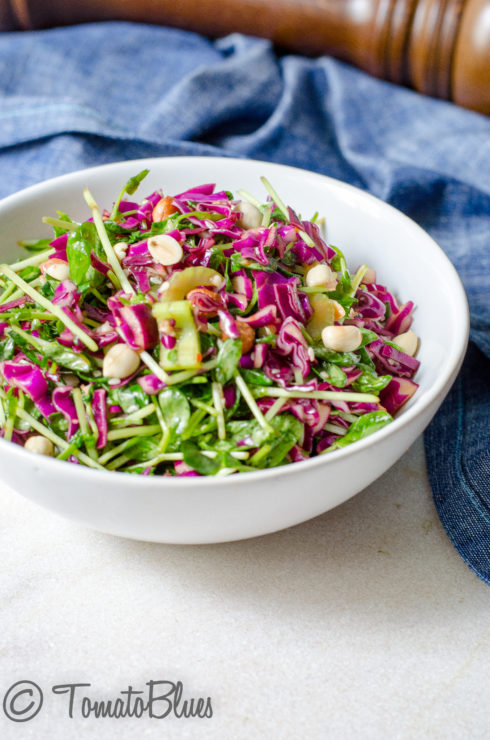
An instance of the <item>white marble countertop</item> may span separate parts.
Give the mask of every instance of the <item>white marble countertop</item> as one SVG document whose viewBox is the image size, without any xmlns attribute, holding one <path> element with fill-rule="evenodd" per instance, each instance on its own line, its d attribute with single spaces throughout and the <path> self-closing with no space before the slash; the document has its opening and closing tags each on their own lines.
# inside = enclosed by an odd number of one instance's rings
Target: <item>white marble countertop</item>
<svg viewBox="0 0 490 740">
<path fill-rule="evenodd" d="M 65 740 L 84 738 L 224 738 L 393 739 L 402 738 L 486 738 L 490 736 L 488 693 L 490 674 L 490 591 L 462 562 L 447 538 L 435 512 L 426 475 L 422 443 L 420 439 L 399 463 L 373 485 L 335 510 L 305 524 L 259 539 L 214 546 L 167 546 L 126 541 L 81 528 L 40 509 L 1 484 L 0 702 L 12 684 L 29 678 L 45 693 L 43 707 L 31 721 L 19 723 L 6 719 L 0 706 L 0 737 Z M 147 691 L 146 681 L 183 682 L 183 698 L 211 697 L 213 718 L 99 718 L 82 716 L 82 699 L 116 699 L 128 686 Z M 87 682 L 92 686 L 76 690 L 72 720 L 68 711 L 68 695 L 53 695 L 52 685 Z"/>
</svg>

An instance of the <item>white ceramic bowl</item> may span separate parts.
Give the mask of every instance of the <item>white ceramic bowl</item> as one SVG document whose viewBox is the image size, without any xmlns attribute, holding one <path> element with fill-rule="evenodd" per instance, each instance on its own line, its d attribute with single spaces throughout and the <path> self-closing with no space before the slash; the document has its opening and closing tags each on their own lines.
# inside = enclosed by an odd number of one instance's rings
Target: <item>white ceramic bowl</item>
<svg viewBox="0 0 490 740">
<path fill-rule="evenodd" d="M 28 453 L 16 445 L 0 440 L 0 475 L 19 493 L 57 513 L 104 532 L 148 541 L 195 544 L 234 540 L 268 533 L 306 520 L 331 509 L 363 489 L 395 463 L 427 426 L 453 383 L 464 356 L 469 326 L 466 297 L 457 273 L 440 248 L 418 225 L 396 210 L 364 192 L 333 179 L 299 169 L 262 162 L 221 158 L 185 158 L 175 157 L 117 163 L 73 173 L 33 186 L 0 202 L 1 259 L 10 261 L 18 255 L 17 240 L 50 234 L 40 217 L 60 210 L 82 220 L 88 216 L 81 189 L 88 184 L 100 205 L 109 206 L 127 178 L 146 167 L 151 171 L 137 195 L 141 197 L 159 187 L 172 194 L 204 182 L 216 182 L 219 187 L 235 191 L 241 188 L 265 196 L 259 177 L 265 174 L 285 201 L 307 218 L 317 211 L 326 217 L 328 241 L 342 249 L 352 270 L 365 261 L 377 271 L 378 281 L 392 289 L 400 301 L 413 300 L 417 306 L 413 326 L 421 340 L 418 358 L 421 363 L 416 379 L 421 387 L 394 422 L 368 438 L 330 454 L 279 468 L 218 479 L 138 477 L 118 472 L 101 472 Z"/>
</svg>

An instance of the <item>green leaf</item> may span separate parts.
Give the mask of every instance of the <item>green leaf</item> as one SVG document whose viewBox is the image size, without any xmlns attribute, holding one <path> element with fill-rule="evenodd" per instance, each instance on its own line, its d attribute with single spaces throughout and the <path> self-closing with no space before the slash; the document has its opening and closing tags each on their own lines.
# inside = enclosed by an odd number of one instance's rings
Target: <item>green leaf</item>
<svg viewBox="0 0 490 740">
<path fill-rule="evenodd" d="M 258 447 L 271 435 L 263 429 L 254 419 L 253 421 L 246 419 L 248 420 L 237 420 L 227 422 L 227 430 L 230 440 L 235 444 L 239 442 L 246 437 L 251 437 L 253 446 Z"/>
<path fill-rule="evenodd" d="M 142 437 L 131 446 L 131 458 L 136 462 L 143 462 L 149 460 L 158 455 L 160 451 L 159 446 L 160 438 L 155 439 L 152 437 Z"/>
<path fill-rule="evenodd" d="M 269 442 L 250 459 L 249 463 L 261 469 L 278 466 L 283 462 L 287 454 L 296 443 L 297 439 L 292 431 L 286 430 L 278 437 Z"/>
<path fill-rule="evenodd" d="M 304 430 L 304 425 L 296 417 L 289 413 L 285 413 L 273 418 L 270 423 L 278 434 L 282 434 L 286 432 L 291 432 L 294 436 L 296 441 L 299 441 L 302 437 Z"/>
<path fill-rule="evenodd" d="M 392 421 L 391 415 L 384 411 L 375 411 L 360 416 L 356 421 L 352 423 L 346 435 L 336 440 L 325 452 L 331 451 L 340 448 L 344 447 L 354 442 L 361 440 L 382 428 Z"/>
<path fill-rule="evenodd" d="M 92 364 L 88 358 L 82 353 L 76 353 L 55 342 L 44 342 L 42 352 L 44 356 L 52 360 L 61 366 L 76 372 L 89 372 L 92 368 Z"/>
<path fill-rule="evenodd" d="M 196 210 L 177 215 L 176 213 L 173 218 L 176 224 L 184 228 L 193 227 L 192 221 L 188 220 L 193 217 L 201 219 L 205 219 L 213 221 L 217 221 L 223 218 L 222 214 L 210 211 L 203 211 Z"/>
<path fill-rule="evenodd" d="M 89 372 L 92 368 L 92 362 L 82 353 L 76 353 L 54 341 L 48 341 L 38 337 L 33 337 L 28 341 L 21 335 L 20 330 L 11 330 L 10 335 L 19 346 L 23 349 L 26 354 L 26 346 L 33 346 L 42 356 L 43 361 L 51 360 L 63 367 L 74 371 Z"/>
<path fill-rule="evenodd" d="M 351 307 L 356 303 L 357 303 L 357 299 L 351 296 L 346 292 L 336 289 L 338 290 L 332 291 L 328 291 L 327 295 L 331 299 L 337 301 L 343 307 L 347 315 L 349 312 Z"/>
<path fill-rule="evenodd" d="M 176 214 L 172 214 L 160 222 L 153 222 L 150 229 L 146 231 L 141 231 L 135 227 L 129 228 L 125 228 L 122 224 L 108 220 L 104 222 L 104 224 L 107 230 L 117 233 L 125 232 L 126 236 L 123 238 L 129 245 L 151 237 L 152 236 L 161 234 L 171 230 L 175 227 L 175 218 L 172 217 Z"/>
<path fill-rule="evenodd" d="M 39 332 L 39 337 L 47 341 L 51 341 L 56 338 L 59 334 L 56 326 L 56 322 L 48 321 L 40 321 L 36 319 L 31 322 L 31 330 L 35 329 Z"/>
<path fill-rule="evenodd" d="M 133 195 L 139 186 L 142 181 L 149 173 L 149 169 L 145 169 L 129 179 L 124 187 L 124 191 L 129 195 Z"/>
<path fill-rule="evenodd" d="M 137 467 L 126 468 L 122 471 L 128 474 L 139 475 L 143 474 L 146 468 L 144 462 L 141 466 Z M 156 475 L 156 469 L 153 467 L 149 472 L 147 475 L 152 476 Z"/>
<path fill-rule="evenodd" d="M 108 396 L 108 405 L 119 405 L 127 415 L 135 412 L 151 403 L 150 397 L 146 394 L 138 383 L 134 383 L 130 385 L 111 389 Z"/>
<path fill-rule="evenodd" d="M 127 227 L 122 224 L 117 222 L 110 219 L 104 220 L 104 226 L 107 232 L 114 234 L 119 235 L 117 239 L 111 239 L 114 243 L 120 239 L 121 235 L 123 235 L 125 241 L 127 241 L 126 235 L 131 233 L 131 238 L 136 237 L 139 242 L 143 235 L 141 231 L 134 232 L 135 227 Z M 150 233 L 149 232 L 145 232 L 145 235 Z"/>
<path fill-rule="evenodd" d="M 201 352 L 204 357 L 209 350 L 216 347 L 217 343 L 217 337 L 209 334 L 200 333 Z"/>
<path fill-rule="evenodd" d="M 11 387 L 7 393 L 7 403 L 6 424 L 4 430 L 4 438 L 11 442 L 12 436 L 12 432 L 14 428 L 15 419 L 18 402 L 18 398 L 14 394 L 15 389 Z"/>
<path fill-rule="evenodd" d="M 210 381 L 205 376 L 196 376 L 183 383 L 182 383 L 181 387 L 186 387 L 187 390 L 189 386 L 206 384 Z"/>
<path fill-rule="evenodd" d="M 328 377 L 326 379 L 329 383 L 337 388 L 343 388 L 345 385 L 347 380 L 347 376 L 341 368 L 334 364 L 330 363 L 325 371 Z"/>
<path fill-rule="evenodd" d="M 395 342 L 387 340 L 386 338 L 382 338 L 386 345 L 387 345 L 401 352 L 405 352 L 405 350 L 400 346 L 395 343 Z"/>
<path fill-rule="evenodd" d="M 68 421 L 61 413 L 57 412 L 49 415 L 49 428 L 57 434 L 63 438 L 65 438 L 68 427 Z M 74 440 L 70 439 L 70 443 Z"/>
<path fill-rule="evenodd" d="M 243 378 L 248 385 L 270 386 L 274 385 L 274 381 L 267 377 L 263 371 L 258 369 L 241 369 L 241 374 Z"/>
<path fill-rule="evenodd" d="M 287 223 L 287 221 L 282 213 L 279 208 L 275 208 L 272 213 L 271 216 L 272 220 L 281 222 L 282 223 Z"/>
<path fill-rule="evenodd" d="M 182 435 L 190 419 L 191 413 L 189 404 L 185 395 L 180 390 L 169 388 L 161 391 L 158 398 L 165 422 L 170 430 L 171 434 L 171 441 Z"/>
<path fill-rule="evenodd" d="M 290 251 L 286 251 L 286 252 L 282 258 L 281 261 L 284 265 L 291 268 L 295 266 L 297 264 L 298 260 L 294 252 Z"/>
<path fill-rule="evenodd" d="M 39 353 L 31 350 L 30 345 L 23 337 L 13 330 L 10 330 L 9 334 L 12 339 L 15 343 L 23 352 L 28 359 L 35 364 L 42 367 L 46 365 L 45 358 L 39 359 Z"/>
<path fill-rule="evenodd" d="M 264 265 L 260 263 L 247 263 L 247 268 L 253 271 L 256 271 L 270 273 L 275 273 L 278 268 L 277 264 L 273 266 L 271 265 Z M 282 272 L 281 270 L 278 271 Z M 288 274 L 290 273 L 285 273 Z"/>
<path fill-rule="evenodd" d="M 52 281 L 46 280 L 46 282 L 41 286 L 40 287 L 39 291 L 43 296 L 49 300 L 50 300 L 54 297 L 55 289 L 55 288 L 51 282 Z"/>
<path fill-rule="evenodd" d="M 119 214 L 119 206 L 125 194 L 133 195 L 141 182 L 148 174 L 150 170 L 145 169 L 128 180 L 120 192 L 115 202 L 111 212 L 109 221 L 114 221 Z"/>
<path fill-rule="evenodd" d="M 13 357 L 15 349 L 15 345 L 14 341 L 12 337 L 8 336 L 8 337 L 1 341 L 0 342 L 0 361 L 10 360 Z"/>
<path fill-rule="evenodd" d="M 241 253 L 236 251 L 231 254 L 230 259 L 231 272 L 234 272 L 239 270 L 243 268 Z"/>
<path fill-rule="evenodd" d="M 47 250 L 49 248 L 51 239 L 45 238 L 37 240 L 27 240 L 19 241 L 18 244 L 25 249 L 30 252 L 39 252 Z"/>
<path fill-rule="evenodd" d="M 327 362 L 347 367 L 350 366 L 359 364 L 359 359 L 354 352 L 339 353 L 332 350 L 331 351 L 320 345 L 314 347 L 314 352 L 316 357 Z"/>
<path fill-rule="evenodd" d="M 391 375 L 383 375 L 379 376 L 366 370 L 361 377 L 355 380 L 352 387 L 355 391 L 367 393 L 378 393 L 389 384 L 392 377 Z"/>
<path fill-rule="evenodd" d="M 59 220 L 68 222 L 72 222 L 72 219 L 66 214 L 60 211 L 57 211 L 57 213 Z M 66 229 L 55 226 L 53 226 L 53 230 L 56 237 L 57 237 L 61 236 L 66 233 Z"/>
<path fill-rule="evenodd" d="M 361 346 L 357 351 L 358 354 L 362 362 L 358 365 L 363 369 L 368 369 L 375 371 L 375 365 L 372 359 L 369 354 L 365 348 Z"/>
<path fill-rule="evenodd" d="M 38 267 L 34 266 L 28 266 L 18 273 L 21 278 L 28 282 L 32 281 L 40 275 L 42 271 Z"/>
<path fill-rule="evenodd" d="M 242 343 L 241 339 L 227 339 L 223 344 L 217 356 L 216 376 L 216 380 L 224 386 L 233 376 L 238 366 L 242 353 Z"/>
<path fill-rule="evenodd" d="M 368 344 L 379 339 L 378 335 L 374 332 L 370 330 L 364 328 L 360 328 L 360 330 L 362 334 L 362 341 L 361 346 L 363 347 Z"/>
<path fill-rule="evenodd" d="M 284 461 L 286 456 L 294 445 L 298 443 L 303 436 L 304 431 L 303 424 L 295 417 L 291 414 L 285 413 L 272 419 L 270 423 L 274 430 L 275 434 L 259 434 L 265 432 L 262 428 L 252 433 L 253 441 L 258 445 L 259 449 L 247 463 L 258 468 L 267 468 L 279 465 Z M 263 439 L 259 441 L 261 435 Z"/>
<path fill-rule="evenodd" d="M 102 249 L 94 222 L 84 222 L 75 230 L 69 236 L 67 242 L 67 255 L 69 266 L 71 280 L 78 286 L 87 283 L 91 285 L 100 285 L 104 280 L 104 276 L 92 267 L 90 257 L 92 251 L 98 256 L 102 256 Z"/>
<path fill-rule="evenodd" d="M 223 263 L 228 264 L 228 258 L 224 256 L 222 250 L 213 246 L 210 250 L 210 255 L 209 266 L 213 269 L 218 270 Z"/>
<path fill-rule="evenodd" d="M 35 416 L 35 414 L 38 410 L 35 406 L 33 401 L 26 395 L 24 393 L 24 410 L 33 416 Z M 31 426 L 30 422 L 24 419 L 17 417 L 15 423 L 15 428 L 22 431 L 31 431 Z"/>
<path fill-rule="evenodd" d="M 291 432 L 297 442 L 300 440 L 303 434 L 303 424 L 295 417 L 289 413 L 284 413 L 275 417 L 269 422 L 275 433 L 269 432 L 259 425 L 256 420 L 233 421 L 227 422 L 227 430 L 231 441 L 235 444 L 247 437 L 251 437 L 253 446 L 258 447 L 267 442 L 277 439 L 277 437 L 287 432 Z"/>
<path fill-rule="evenodd" d="M 197 445 L 190 441 L 184 441 L 181 446 L 181 450 L 183 454 L 185 463 L 191 467 L 197 472 L 203 475 L 213 475 L 217 473 L 221 466 L 221 459 L 219 456 L 215 458 L 209 458 L 203 454 Z"/>
<path fill-rule="evenodd" d="M 333 248 L 337 255 L 332 259 L 331 264 L 332 269 L 341 273 L 339 283 L 339 285 L 345 293 L 349 292 L 352 287 L 350 276 L 346 266 L 346 262 L 343 254 L 340 249 L 333 245 L 328 245 Z M 334 299 L 341 303 L 338 297 Z M 345 305 L 343 304 L 345 309 Z"/>
<path fill-rule="evenodd" d="M 277 340 L 277 336 L 275 335 L 267 335 L 269 336 L 260 337 L 256 337 L 255 343 L 258 344 L 264 343 L 269 344 L 276 344 Z"/>
</svg>

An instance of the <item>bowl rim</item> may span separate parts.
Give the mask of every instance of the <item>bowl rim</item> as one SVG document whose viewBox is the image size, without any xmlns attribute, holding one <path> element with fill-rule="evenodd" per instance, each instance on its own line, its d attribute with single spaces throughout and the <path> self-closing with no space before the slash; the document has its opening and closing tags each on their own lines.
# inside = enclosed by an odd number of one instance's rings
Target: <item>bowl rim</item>
<svg viewBox="0 0 490 740">
<path fill-rule="evenodd" d="M 184 167 L 199 162 L 209 164 L 227 162 L 233 167 L 237 166 L 254 169 L 260 164 L 265 168 L 292 173 L 318 184 L 325 183 L 335 190 L 344 191 L 364 200 L 376 208 L 381 208 L 400 220 L 426 242 L 425 248 L 443 264 L 446 270 L 445 278 L 454 299 L 454 304 L 459 307 L 459 322 L 453 328 L 451 351 L 446 355 L 439 377 L 423 396 L 391 423 L 375 433 L 353 444 L 329 453 L 286 465 L 229 476 L 174 477 L 133 475 L 119 471 L 99 470 L 87 466 L 70 464 L 73 470 L 95 483 L 95 474 L 101 482 L 117 481 L 118 485 L 133 486 L 136 479 L 149 488 L 161 487 L 163 491 L 170 483 L 181 488 L 196 488 L 238 486 L 269 478 L 277 478 L 312 469 L 360 453 L 406 427 L 417 417 L 441 400 L 454 382 L 465 355 L 469 334 L 469 311 L 467 299 L 461 279 L 456 269 L 443 250 L 431 236 L 412 219 L 401 211 L 368 192 L 338 179 L 305 169 L 264 160 L 223 156 L 163 156 L 118 161 L 80 169 L 33 184 L 0 200 L 0 223 L 5 210 L 45 189 L 55 188 L 78 178 L 94 176 L 109 170 L 126 169 L 130 167 L 151 167 L 164 162 L 180 163 Z M 48 470 L 60 473 L 67 472 L 67 467 L 59 465 L 60 461 L 54 458 L 37 455 L 36 464 L 46 465 Z M 21 447 L 0 438 L 0 450 L 20 455 L 23 460 L 27 454 L 32 460 L 32 455 Z"/>
</svg>

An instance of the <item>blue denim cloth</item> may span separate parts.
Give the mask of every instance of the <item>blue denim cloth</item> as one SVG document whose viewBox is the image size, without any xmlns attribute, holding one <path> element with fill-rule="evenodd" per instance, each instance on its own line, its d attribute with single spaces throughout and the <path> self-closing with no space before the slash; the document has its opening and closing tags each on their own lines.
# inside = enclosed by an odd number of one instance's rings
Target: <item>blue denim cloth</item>
<svg viewBox="0 0 490 740">
<path fill-rule="evenodd" d="M 425 435 L 429 474 L 441 520 L 459 553 L 480 577 L 490 583 L 490 517 L 489 402 L 490 310 L 489 306 L 490 230 L 490 119 L 372 78 L 330 58 L 308 59 L 296 56 L 277 57 L 269 42 L 234 34 L 215 43 L 187 32 L 134 24 L 110 23 L 0 36 L 0 197 L 54 175 L 97 164 L 154 155 L 234 155 L 280 162 L 321 172 L 362 187 L 404 211 L 432 234 L 458 268 L 468 294 L 472 316 L 471 350 L 457 384 Z"/>
</svg>

